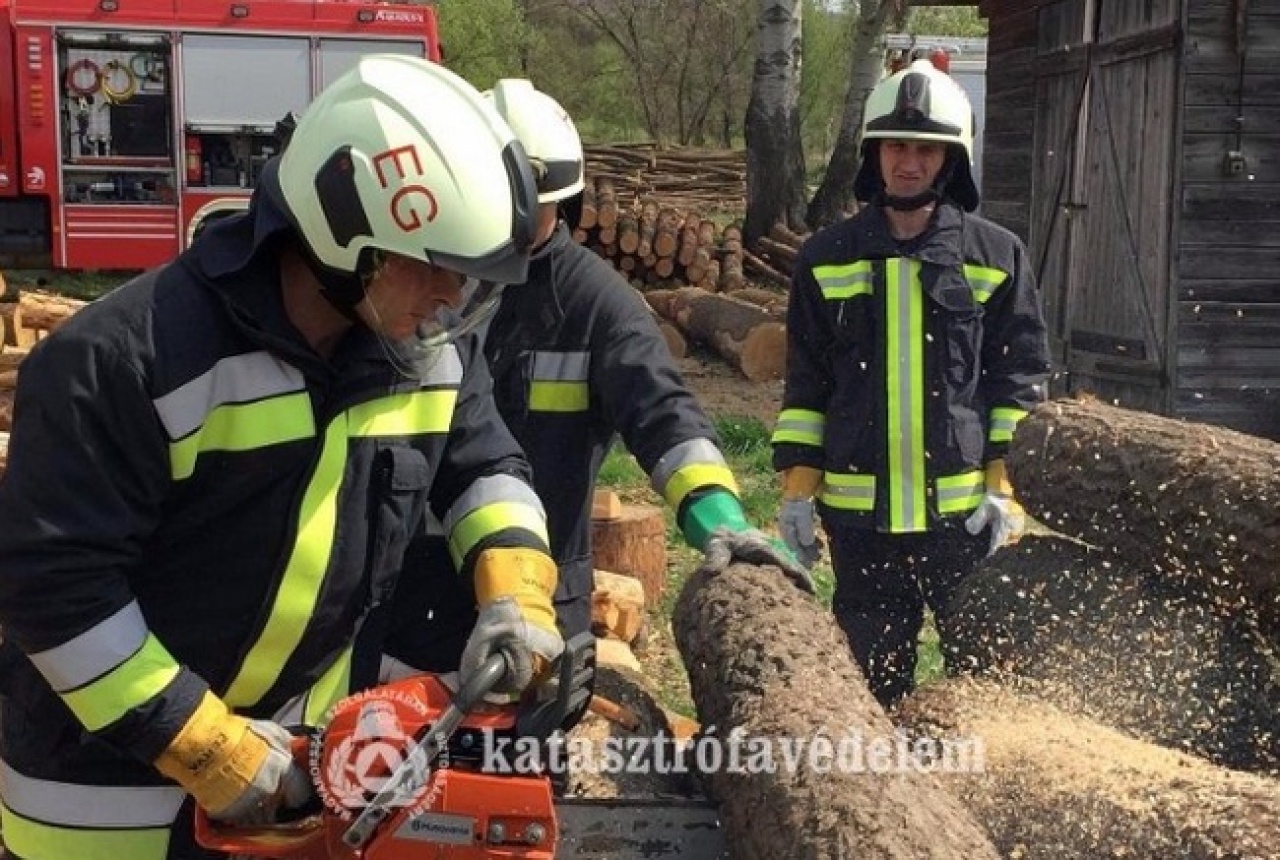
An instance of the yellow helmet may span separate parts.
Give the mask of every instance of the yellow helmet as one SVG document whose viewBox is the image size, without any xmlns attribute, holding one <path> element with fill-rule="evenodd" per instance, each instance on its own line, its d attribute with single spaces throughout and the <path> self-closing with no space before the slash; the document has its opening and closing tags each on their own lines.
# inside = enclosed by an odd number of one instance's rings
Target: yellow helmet
<svg viewBox="0 0 1280 860">
<path fill-rule="evenodd" d="M 870 93 L 865 103 L 862 130 L 862 163 L 855 181 L 855 195 L 862 200 L 874 199 L 883 189 L 878 156 L 878 141 L 884 139 L 935 141 L 947 144 L 950 156 L 939 177 L 938 193 L 970 211 L 977 207 L 980 199 L 971 170 L 974 129 L 974 116 L 968 97 L 958 83 L 946 73 L 937 69 L 928 59 L 918 59 L 904 69 L 882 80 Z"/>
</svg>

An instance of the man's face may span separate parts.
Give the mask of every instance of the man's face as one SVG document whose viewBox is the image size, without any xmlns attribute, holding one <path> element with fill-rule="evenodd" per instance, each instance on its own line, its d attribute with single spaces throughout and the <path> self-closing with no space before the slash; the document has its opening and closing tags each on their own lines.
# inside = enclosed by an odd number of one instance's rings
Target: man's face
<svg viewBox="0 0 1280 860">
<path fill-rule="evenodd" d="M 400 341 L 414 336 L 422 323 L 434 324 L 439 311 L 446 307 L 457 308 L 461 303 L 465 277 L 453 271 L 398 255 L 389 254 L 366 285 L 366 298 L 355 308 L 362 320 L 373 330 L 393 341 Z"/>
<path fill-rule="evenodd" d="M 888 196 L 907 198 L 923 193 L 932 187 L 945 162 L 946 146 L 942 142 L 893 139 L 883 139 L 879 145 L 879 159 L 881 174 Z"/>
</svg>

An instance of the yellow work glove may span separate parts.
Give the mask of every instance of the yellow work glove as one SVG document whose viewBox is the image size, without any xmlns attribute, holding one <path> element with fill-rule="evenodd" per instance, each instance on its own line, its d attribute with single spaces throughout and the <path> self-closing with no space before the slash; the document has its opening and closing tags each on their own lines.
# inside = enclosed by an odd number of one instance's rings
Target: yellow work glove
<svg viewBox="0 0 1280 860">
<path fill-rule="evenodd" d="M 822 481 L 823 473 L 820 469 L 804 466 L 796 466 L 782 471 L 782 501 L 777 520 L 777 527 L 784 542 L 800 564 L 806 569 L 811 569 L 821 555 L 821 545 L 816 535 L 814 498 Z"/>
<path fill-rule="evenodd" d="M 283 727 L 271 722 L 248 719 L 230 712 L 225 703 L 210 692 L 206 692 L 196 710 L 171 743 L 153 763 L 158 771 L 180 784 L 212 818 L 235 824 L 263 824 L 272 821 L 278 807 L 295 808 L 305 805 L 313 792 L 309 777 L 293 760 L 290 734 Z"/>
<path fill-rule="evenodd" d="M 461 684 L 465 685 L 494 652 L 501 652 L 506 656 L 509 671 L 493 693 L 519 694 L 535 683 L 563 650 L 564 644 L 557 627 L 553 601 L 558 575 L 554 561 L 545 553 L 525 548 L 494 548 L 481 553 L 475 565 L 474 586 L 479 614 L 462 654 L 459 671 Z"/>
<path fill-rule="evenodd" d="M 994 554 L 1000 547 L 1018 542 L 1025 531 L 1026 523 L 1025 511 L 1013 496 L 1013 490 L 1003 458 L 989 461 L 986 467 L 986 489 L 983 499 L 976 510 L 964 523 L 969 533 L 975 536 L 990 525 L 991 539 L 988 556 Z"/>
</svg>

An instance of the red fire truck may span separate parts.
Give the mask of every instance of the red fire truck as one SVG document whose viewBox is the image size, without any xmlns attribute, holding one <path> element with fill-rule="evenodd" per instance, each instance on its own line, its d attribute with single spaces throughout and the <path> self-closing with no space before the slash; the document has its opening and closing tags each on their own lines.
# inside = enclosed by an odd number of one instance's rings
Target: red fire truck
<svg viewBox="0 0 1280 860">
<path fill-rule="evenodd" d="M 275 125 L 289 113 L 300 114 L 316 93 L 366 54 L 390 52 L 440 59 L 436 17 L 431 6 L 327 0 L 0 0 L 0 263 L 66 269 L 143 269 L 167 260 L 183 248 L 201 223 L 243 208 L 263 164 L 279 147 Z"/>
</svg>

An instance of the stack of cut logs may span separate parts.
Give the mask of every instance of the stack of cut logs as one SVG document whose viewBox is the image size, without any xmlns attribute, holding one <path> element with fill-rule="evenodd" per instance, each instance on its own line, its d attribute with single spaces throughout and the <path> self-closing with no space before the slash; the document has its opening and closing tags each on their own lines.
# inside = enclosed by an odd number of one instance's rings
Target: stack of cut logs
<svg viewBox="0 0 1280 860">
<path fill-rule="evenodd" d="M 17 300 L 0 302 L 0 475 L 4 470 L 7 460 L 8 434 L 12 424 L 14 396 L 19 366 L 33 344 L 50 331 L 54 330 L 82 306 L 85 302 L 39 293 L 25 293 Z"/>
</svg>

